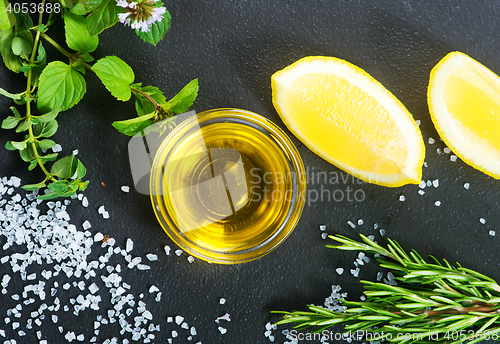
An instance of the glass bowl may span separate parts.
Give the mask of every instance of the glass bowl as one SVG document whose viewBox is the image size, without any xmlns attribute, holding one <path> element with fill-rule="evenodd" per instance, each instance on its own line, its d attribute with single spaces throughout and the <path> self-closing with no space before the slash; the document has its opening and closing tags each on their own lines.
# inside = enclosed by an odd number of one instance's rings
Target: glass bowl
<svg viewBox="0 0 500 344">
<path fill-rule="evenodd" d="M 252 112 L 238 109 L 225 108 L 206 111 L 187 119 L 172 130 L 160 145 L 152 165 L 150 180 L 150 194 L 156 217 L 165 231 L 176 244 L 191 255 L 210 262 L 232 264 L 250 261 L 263 256 L 276 248 L 288 237 L 295 227 L 304 207 L 306 191 L 306 177 L 302 160 L 293 143 L 279 127 L 267 119 Z"/>
</svg>

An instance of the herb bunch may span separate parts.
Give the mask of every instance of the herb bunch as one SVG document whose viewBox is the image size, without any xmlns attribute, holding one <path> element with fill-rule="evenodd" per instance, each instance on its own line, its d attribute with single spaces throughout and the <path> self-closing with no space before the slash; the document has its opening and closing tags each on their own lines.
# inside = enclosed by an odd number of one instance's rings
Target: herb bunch
<svg viewBox="0 0 500 344">
<path fill-rule="evenodd" d="M 51 138 L 58 129 L 57 115 L 73 107 L 81 100 L 86 92 L 85 76 L 87 71 L 95 73 L 105 86 L 118 101 L 129 101 L 133 93 L 138 117 L 123 121 L 114 122 L 113 126 L 122 133 L 128 135 L 145 134 L 153 123 L 161 121 L 175 113 L 185 112 L 194 101 L 198 91 L 198 80 L 193 80 L 169 101 L 157 87 L 147 86 L 135 82 L 135 76 L 131 67 L 119 57 L 107 56 L 95 61 L 91 55 L 99 46 L 99 33 L 119 22 L 134 29 L 139 38 L 154 45 L 159 43 L 170 27 L 171 16 L 159 0 L 61 0 L 50 2 L 12 4 L 5 0 L 0 0 L 0 54 L 6 67 L 14 73 L 23 73 L 26 78 L 26 87 L 23 92 L 13 93 L 0 88 L 0 94 L 12 99 L 18 107 L 11 106 L 12 114 L 3 120 L 1 125 L 2 129 L 13 129 L 23 135 L 20 140 L 6 142 L 7 150 L 17 150 L 23 160 L 27 162 L 29 171 L 39 167 L 46 177 L 38 183 L 22 186 L 27 190 L 49 189 L 38 199 L 48 199 L 71 196 L 87 187 L 89 181 L 84 181 L 86 170 L 82 162 L 73 155 L 59 158 L 57 153 L 46 153 L 57 144 Z M 66 48 L 47 34 L 49 30 L 60 15 L 64 21 Z M 63 60 L 49 62 L 43 44 L 50 44 L 62 54 Z M 37 22 L 33 22 L 31 15 L 37 16 Z"/>
<path fill-rule="evenodd" d="M 459 263 L 455 268 L 445 260 L 441 262 L 431 255 L 429 258 L 431 262 L 427 262 L 414 250 L 407 254 L 398 243 L 389 239 L 386 249 L 361 234 L 362 243 L 339 235 L 329 237 L 343 245 L 327 245 L 327 247 L 345 250 L 352 250 L 372 253 L 381 258 L 377 259 L 380 266 L 391 270 L 400 282 L 398 286 L 363 281 L 366 301 L 359 302 L 339 300 L 345 308 L 345 312 L 335 312 L 320 306 L 308 305 L 309 311 L 274 311 L 285 316 L 276 324 L 295 323 L 297 329 L 315 328 L 315 333 L 319 333 L 335 324 L 344 324 L 345 333 L 361 331 L 373 335 L 379 340 L 388 342 L 409 343 L 430 343 L 434 342 L 461 343 L 465 341 L 476 343 L 489 338 L 499 337 L 500 329 L 500 286 L 492 279 L 480 273 L 463 267 Z"/>
</svg>

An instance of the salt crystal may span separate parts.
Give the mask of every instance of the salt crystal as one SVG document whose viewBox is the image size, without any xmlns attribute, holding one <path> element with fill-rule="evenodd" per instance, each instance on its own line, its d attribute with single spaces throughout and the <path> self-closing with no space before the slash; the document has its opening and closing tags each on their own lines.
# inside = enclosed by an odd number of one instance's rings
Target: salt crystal
<svg viewBox="0 0 500 344">
<path fill-rule="evenodd" d="M 175 321 L 177 325 L 179 325 L 184 321 L 184 317 L 183 317 L 179 315 L 178 314 L 175 318 Z"/>
<path fill-rule="evenodd" d="M 470 185 L 469 183 L 464 183 L 463 187 L 466 189 L 469 189 Z"/>
<path fill-rule="evenodd" d="M 169 316 L 168 318 L 167 316 L 167 323 L 169 323 L 173 322 L 173 318 Z"/>
<path fill-rule="evenodd" d="M 149 289 L 149 293 L 151 293 L 158 292 L 159 290 L 156 286 L 152 285 Z"/>
<path fill-rule="evenodd" d="M 326 225 L 320 225 L 319 228 L 321 231 L 325 231 L 326 229 Z"/>
<path fill-rule="evenodd" d="M 150 261 L 156 261 L 158 260 L 158 256 L 156 254 L 152 254 L 150 253 L 146 255 L 146 258 Z"/>
<path fill-rule="evenodd" d="M 224 328 L 220 326 L 219 325 L 218 330 L 219 330 L 221 334 L 225 334 L 227 331 L 228 330 Z"/>
<path fill-rule="evenodd" d="M 187 260 L 189 263 L 193 263 L 195 261 L 194 257 L 190 256 L 189 257 L 188 255 Z"/>
<path fill-rule="evenodd" d="M 406 196 L 403 195 L 399 196 L 399 201 L 403 202 L 404 200 L 405 202 L 405 197 Z"/>
<path fill-rule="evenodd" d="M 179 256 L 181 255 L 183 251 L 179 249 L 180 250 L 176 250 L 175 253 L 178 257 Z"/>
<path fill-rule="evenodd" d="M 425 193 L 425 191 L 421 190 L 420 190 L 417 192 L 421 195 L 424 195 Z"/>
<path fill-rule="evenodd" d="M 432 145 L 433 143 L 434 145 L 435 141 L 434 139 L 430 137 L 428 140 L 428 143 Z"/>
<path fill-rule="evenodd" d="M 351 269 L 350 271 L 353 276 L 357 278 L 359 274 L 360 270 L 361 269 L 357 268 L 355 269 Z"/>
<path fill-rule="evenodd" d="M 222 305 L 226 303 L 226 299 L 224 298 L 220 298 L 219 303 Z"/>
<path fill-rule="evenodd" d="M 121 189 L 123 192 L 128 193 L 130 190 L 129 186 L 122 186 Z"/>
<path fill-rule="evenodd" d="M 148 311 L 146 309 L 146 311 L 142 313 L 142 316 L 147 319 L 150 320 L 154 319 L 153 318 L 152 314 Z"/>
<path fill-rule="evenodd" d="M 365 222 L 361 219 L 358 220 L 358 225 L 363 225 L 364 223 Z"/>
<path fill-rule="evenodd" d="M 441 149 L 439 148 L 437 148 L 436 151 L 439 156 L 441 153 Z"/>
<path fill-rule="evenodd" d="M 161 301 L 161 297 L 162 293 L 160 292 L 158 292 L 155 299 L 156 302 L 160 302 Z"/>
<path fill-rule="evenodd" d="M 88 207 L 89 205 L 89 203 L 87 197 L 83 197 L 82 201 L 80 202 L 82 202 L 82 206 L 84 207 Z"/>
<path fill-rule="evenodd" d="M 435 180 L 433 180 L 432 183 L 435 188 L 437 188 L 439 185 L 439 180 L 437 179 Z"/>
<path fill-rule="evenodd" d="M 338 274 L 338 275 L 342 275 L 344 271 L 344 269 L 342 268 L 337 268 L 336 271 Z"/>
<path fill-rule="evenodd" d="M 496 234 L 497 233 L 493 230 L 490 230 L 489 233 L 490 236 L 495 236 Z"/>
<path fill-rule="evenodd" d="M 58 321 L 58 316 L 54 314 L 51 318 L 52 318 L 53 323 L 57 323 Z"/>
<path fill-rule="evenodd" d="M 110 216 L 109 217 L 109 213 L 110 212 L 106 211 L 102 214 L 102 216 L 104 219 L 108 219 Z"/>
<path fill-rule="evenodd" d="M 178 335 L 177 331 L 173 330 L 171 333 L 171 336 L 174 338 L 176 338 Z"/>
<path fill-rule="evenodd" d="M 143 264 L 138 264 L 137 267 L 139 270 L 149 270 L 150 268 L 150 266 Z"/>
<path fill-rule="evenodd" d="M 327 238 L 328 236 L 328 234 L 326 233 L 321 233 L 321 237 L 323 240 Z"/>
<path fill-rule="evenodd" d="M 455 162 L 457 161 L 457 156 L 455 155 L 450 155 L 450 161 Z"/>
<path fill-rule="evenodd" d="M 428 180 L 427 181 L 427 187 L 431 187 L 432 185 L 432 181 Z"/>
<path fill-rule="evenodd" d="M 197 334 L 195 327 L 193 327 L 195 326 L 191 327 L 190 332 L 192 336 L 196 336 Z"/>
<path fill-rule="evenodd" d="M 451 149 L 447 147 L 446 147 L 443 149 L 444 153 L 448 154 L 451 153 Z"/>
<path fill-rule="evenodd" d="M 133 241 L 129 238 L 127 238 L 126 245 L 126 251 L 129 252 L 133 249 Z"/>
<path fill-rule="evenodd" d="M 102 241 L 104 237 L 102 233 L 98 232 L 99 233 L 96 233 L 94 237 L 94 241 L 97 242 Z"/>
<path fill-rule="evenodd" d="M 52 151 L 55 153 L 57 152 L 61 152 L 62 150 L 62 149 L 61 145 L 57 144 L 52 147 Z"/>
<path fill-rule="evenodd" d="M 166 255 L 170 255 L 171 248 L 167 245 L 165 245 L 164 248 Z"/>
<path fill-rule="evenodd" d="M 420 127 L 421 121 L 421 120 L 417 120 L 415 121 L 418 127 L 419 125 Z"/>
<path fill-rule="evenodd" d="M 348 224 L 351 228 L 355 228 L 356 226 L 354 223 L 349 220 L 347 223 L 348 223 Z"/>
<path fill-rule="evenodd" d="M 381 236 L 384 236 L 386 233 L 387 232 L 383 229 L 379 229 L 381 230 L 379 231 Z"/>
<path fill-rule="evenodd" d="M 481 224 L 485 224 L 486 222 L 486 220 L 484 218 L 480 218 L 479 221 Z"/>
<path fill-rule="evenodd" d="M 438 207 L 441 205 L 441 201 L 436 201 L 435 204 L 435 206 L 439 206 Z"/>
<path fill-rule="evenodd" d="M 105 210 L 104 206 L 102 205 L 98 208 L 98 212 L 99 214 L 103 214 Z"/>
<path fill-rule="evenodd" d="M 87 219 L 82 225 L 83 229 L 86 230 L 90 229 L 92 227 L 89 221 Z"/>
</svg>

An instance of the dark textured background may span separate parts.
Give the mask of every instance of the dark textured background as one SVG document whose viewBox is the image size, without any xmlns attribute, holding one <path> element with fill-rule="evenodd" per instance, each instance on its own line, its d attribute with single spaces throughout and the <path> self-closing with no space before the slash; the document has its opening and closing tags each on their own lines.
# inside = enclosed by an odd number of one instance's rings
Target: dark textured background
<svg viewBox="0 0 500 344">
<path fill-rule="evenodd" d="M 201 1 L 179 0 L 164 3 L 172 15 L 172 29 L 156 48 L 139 40 L 131 29 L 119 24 L 100 35 L 100 46 L 93 55 L 96 59 L 110 54 L 120 56 L 135 70 L 136 82 L 157 86 L 171 97 L 194 77 L 199 79 L 200 93 L 193 107 L 197 112 L 219 107 L 236 107 L 256 112 L 270 119 L 286 130 L 271 102 L 270 76 L 276 71 L 307 55 L 337 56 L 363 68 L 397 96 L 420 123 L 427 151 L 423 180 L 439 179 L 439 188 L 426 188 L 423 197 L 417 194 L 418 186 L 410 185 L 394 189 L 353 182 L 325 186 L 331 190 L 351 188 L 364 190 L 364 202 L 316 202 L 306 206 L 297 227 L 288 240 L 272 253 L 256 261 L 240 265 L 224 266 L 197 261 L 189 265 L 184 256 L 162 256 L 164 244 L 176 248 L 157 223 L 147 196 L 119 191 L 121 185 L 133 185 L 128 166 L 127 138 L 116 131 L 110 123 L 134 116 L 134 102 L 118 103 L 90 72 L 86 77 L 88 89 L 82 102 L 58 118 L 60 126 L 55 138 L 67 155 L 75 148 L 87 168 L 91 184 L 85 193 L 91 203 L 89 208 L 71 207 L 72 222 L 80 223 L 89 218 L 93 230 L 109 234 L 124 248 L 126 237 L 135 240 L 134 254 L 158 253 L 160 259 L 150 272 L 125 271 L 127 279 L 136 281 L 132 288 L 139 293 L 152 283 L 163 291 L 162 303 L 149 302 L 148 306 L 162 330 L 155 342 L 163 344 L 173 327 L 165 322 L 165 316 L 180 314 L 199 331 L 193 342 L 214 343 L 266 343 L 264 324 L 279 319 L 268 312 L 278 309 L 303 309 L 306 303 L 322 304 L 331 291 L 331 284 L 339 284 L 356 300 L 361 294 L 361 287 L 349 272 L 356 254 L 326 249 L 317 225 L 326 223 L 329 233 L 339 233 L 355 238 L 358 233 L 375 234 L 378 241 L 384 241 L 373 227 L 376 222 L 405 248 L 414 248 L 423 255 L 433 254 L 500 279 L 498 239 L 487 234 L 490 228 L 500 233 L 498 182 L 460 161 L 450 163 L 448 154 L 437 155 L 436 148 L 444 148 L 431 122 L 426 101 L 428 78 L 431 68 L 450 51 L 459 50 L 478 60 L 495 72 L 500 72 L 500 7 L 493 1 L 375 1 L 205 0 Z M 19 175 L 25 183 L 37 182 L 41 174 L 26 172 L 27 165 L 15 153 L 0 149 L 0 176 Z M 306 166 L 315 171 L 341 172 L 312 153 L 292 136 Z M 0 86 L 12 92 L 23 90 L 24 79 L 13 74 L 0 64 Z M 89 310 L 73 320 L 72 327 L 89 333 L 96 315 Z M 43 326 L 50 343 L 66 342 L 48 320 Z M 229 330 L 221 336 L 214 319 L 227 311 L 233 321 L 221 325 Z M 374 279 L 378 270 L 374 263 L 361 269 L 360 278 Z M 18 137 L 12 130 L 0 132 L 0 146 Z M 10 101 L 0 98 L 0 119 L 7 117 Z M 104 221 L 96 210 L 103 203 L 112 217 Z M 17 343 L 37 343 L 34 330 Z M 102 338 L 119 334 L 119 327 L 110 326 Z M 11 307 L 12 300 L 3 299 L 0 308 L 0 320 L 4 317 L 3 307 Z M 352 229 L 346 221 L 357 222 L 361 217 L 365 224 Z M 272 331 L 280 344 L 284 340 L 279 331 Z M 336 274 L 337 266 L 347 270 L 341 277 Z M 10 266 L 0 266 L 0 274 L 9 272 Z M 433 146 L 427 143 L 429 136 L 437 140 Z M 225 305 L 218 304 L 221 297 L 228 299 Z M 469 191 L 463 188 L 465 181 L 471 184 Z M 178 337 L 173 343 L 188 343 Z M 443 202 L 439 208 L 433 204 L 436 200 Z M 53 57 L 60 58 L 57 52 L 49 51 Z M 487 220 L 484 226 L 478 220 L 482 217 Z M 398 201 L 400 195 L 407 197 L 404 202 Z"/>
</svg>

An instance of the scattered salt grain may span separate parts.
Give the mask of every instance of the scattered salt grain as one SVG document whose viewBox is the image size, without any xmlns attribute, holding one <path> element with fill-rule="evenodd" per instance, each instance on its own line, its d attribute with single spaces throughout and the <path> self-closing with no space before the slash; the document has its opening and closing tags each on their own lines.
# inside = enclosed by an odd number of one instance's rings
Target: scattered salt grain
<svg viewBox="0 0 500 344">
<path fill-rule="evenodd" d="M 361 219 L 358 220 L 358 225 L 363 225 L 364 223 L 365 222 Z"/>
<path fill-rule="evenodd" d="M 130 190 L 129 186 L 122 186 L 121 189 L 123 192 L 128 193 Z"/>
<path fill-rule="evenodd" d="M 496 234 L 497 233 L 493 230 L 489 230 L 489 235 L 491 236 L 495 236 Z"/>
<path fill-rule="evenodd" d="M 88 207 L 89 205 L 89 204 L 88 200 L 86 196 L 84 196 L 81 201 L 83 207 Z"/>
<path fill-rule="evenodd" d="M 342 268 L 337 268 L 336 271 L 338 275 L 342 275 L 344 271 L 344 269 Z"/>
<path fill-rule="evenodd" d="M 175 318 L 175 321 L 177 325 L 179 325 L 184 321 L 184 317 L 183 317 L 179 315 L 178 314 Z"/>
<path fill-rule="evenodd" d="M 108 219 L 110 216 L 108 211 L 105 211 L 102 215 L 102 216 L 104 219 Z"/>
<path fill-rule="evenodd" d="M 195 259 L 194 258 L 193 256 L 189 256 L 188 255 L 187 260 L 189 263 L 193 263 Z"/>
<path fill-rule="evenodd" d="M 399 196 L 399 201 L 403 202 L 404 200 L 405 202 L 405 197 L 406 196 L 403 195 Z"/>
<path fill-rule="evenodd" d="M 320 225 L 319 228 L 321 231 L 325 231 L 326 229 L 326 225 Z"/>
<path fill-rule="evenodd" d="M 178 257 L 179 256 L 181 255 L 183 251 L 179 249 L 175 251 L 175 253 Z"/>
<path fill-rule="evenodd" d="M 102 215 L 105 211 L 105 209 L 103 205 L 101 205 L 98 209 L 98 213 Z"/>
<path fill-rule="evenodd" d="M 321 237 L 323 240 L 327 238 L 328 234 L 326 233 L 321 233 Z"/>
<path fill-rule="evenodd" d="M 433 186 L 436 188 L 439 186 L 439 180 L 438 179 L 434 179 L 436 180 L 432 181 Z"/>
<path fill-rule="evenodd" d="M 387 232 L 383 229 L 379 229 L 381 230 L 379 231 L 381 236 L 384 236 L 386 233 Z"/>
<path fill-rule="evenodd" d="M 455 155 L 450 155 L 450 161 L 455 162 L 457 161 L 457 156 Z"/>
<path fill-rule="evenodd" d="M 132 251 L 133 247 L 133 241 L 129 238 L 127 238 L 126 243 L 126 252 L 128 252 Z"/>
<path fill-rule="evenodd" d="M 441 205 L 441 201 L 437 201 L 433 204 L 435 204 L 435 206 L 439 207 Z"/>
<path fill-rule="evenodd" d="M 98 232 L 99 233 L 96 233 L 94 237 L 94 241 L 97 242 L 102 241 L 104 237 L 102 233 Z"/>
<path fill-rule="evenodd" d="M 354 223 L 349 220 L 347 223 L 350 227 L 354 229 L 356 226 Z"/>
<path fill-rule="evenodd" d="M 226 299 L 224 298 L 220 298 L 219 303 L 222 305 L 226 303 Z"/>
<path fill-rule="evenodd" d="M 225 334 L 227 331 L 227 329 L 220 326 L 219 325 L 218 330 L 219 330 L 221 334 Z"/>
<path fill-rule="evenodd" d="M 425 191 L 421 190 L 419 190 L 418 193 L 420 195 L 424 195 L 425 193 Z"/>
<path fill-rule="evenodd" d="M 441 153 L 441 149 L 439 148 L 437 148 L 436 151 L 439 156 Z"/>
<path fill-rule="evenodd" d="M 420 127 L 421 121 L 421 120 L 417 120 L 415 121 L 418 127 L 419 125 Z"/>
<path fill-rule="evenodd" d="M 55 153 L 57 152 L 61 152 L 62 150 L 62 149 L 61 145 L 57 144 L 56 145 L 52 147 L 52 151 Z"/>
<path fill-rule="evenodd" d="M 360 269 L 359 267 L 355 269 L 351 269 L 350 271 L 353 276 L 357 278 L 359 275 Z"/>
<path fill-rule="evenodd" d="M 443 149 L 444 153 L 449 154 L 451 153 L 451 149 L 447 147 L 446 147 Z"/>
<path fill-rule="evenodd" d="M 486 220 L 484 218 L 480 218 L 479 221 L 481 224 L 485 224 L 486 222 Z"/>
<path fill-rule="evenodd" d="M 434 145 L 435 141 L 434 139 L 430 137 L 428 140 L 428 143 L 432 145 L 433 143 Z"/>
<path fill-rule="evenodd" d="M 89 221 L 87 219 L 82 225 L 83 229 L 86 230 L 90 229 L 92 227 Z"/>
<path fill-rule="evenodd" d="M 427 187 L 431 187 L 432 185 L 432 181 L 428 180 L 427 181 L 426 185 L 427 183 Z"/>
<path fill-rule="evenodd" d="M 470 185 L 469 183 L 464 183 L 463 187 L 466 189 L 469 189 Z"/>
<path fill-rule="evenodd" d="M 177 331 L 173 330 L 171 333 L 171 337 L 174 338 L 176 338 L 178 335 Z"/>
<path fill-rule="evenodd" d="M 158 292 L 159 290 L 156 286 L 152 285 L 149 289 L 149 293 L 151 293 Z"/>
<path fill-rule="evenodd" d="M 230 315 L 231 314 L 227 313 L 222 316 L 217 317 L 215 321 L 217 323 L 221 322 L 220 321 L 220 320 L 224 320 L 228 322 L 229 322 L 231 321 L 230 316 Z"/>
<path fill-rule="evenodd" d="M 166 319 L 167 323 L 169 323 L 173 322 L 173 318 L 171 316 L 167 317 L 167 321 Z"/>
<path fill-rule="evenodd" d="M 164 248 L 166 255 L 170 255 L 171 248 L 167 245 L 165 245 Z"/>
<path fill-rule="evenodd" d="M 150 253 L 146 255 L 146 258 L 150 261 L 156 261 L 158 260 L 158 256 L 156 254 L 152 254 Z"/>
<path fill-rule="evenodd" d="M 419 186 L 418 184 L 419 188 L 424 189 L 426 186 L 426 182 L 422 180 L 419 184 Z"/>
</svg>

